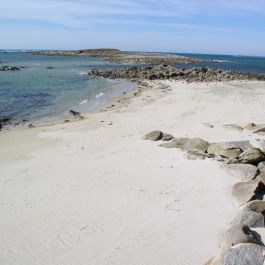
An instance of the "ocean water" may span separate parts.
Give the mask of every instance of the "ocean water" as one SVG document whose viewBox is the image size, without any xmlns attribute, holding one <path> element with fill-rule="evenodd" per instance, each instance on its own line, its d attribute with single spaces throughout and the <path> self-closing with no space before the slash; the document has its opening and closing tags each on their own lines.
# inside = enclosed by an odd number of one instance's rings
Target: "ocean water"
<svg viewBox="0 0 265 265">
<path fill-rule="evenodd" d="M 114 97 L 133 89 L 133 85 L 125 81 L 116 81 L 90 77 L 85 74 L 93 68 L 102 69 L 111 69 L 121 67 L 120 65 L 113 65 L 106 63 L 102 58 L 80 57 L 54 57 L 35 55 L 19 51 L 9 51 L 4 53 L 0 50 L 0 66 L 5 65 L 25 67 L 19 71 L 5 72 L 0 72 L 0 118 L 9 117 L 19 120 L 25 119 L 32 120 L 48 119 L 67 116 L 70 108 L 81 112 L 89 112 L 97 109 L 108 102 Z M 244 72 L 248 72 L 265 73 L 265 58 L 257 57 L 218 55 L 194 54 L 178 54 L 201 58 L 210 59 L 211 62 L 187 65 L 177 65 L 180 67 L 209 67 Z"/>
<path fill-rule="evenodd" d="M 94 78 L 86 75 L 87 72 L 94 68 L 101 69 L 107 69 L 114 68 L 119 66 L 106 63 L 103 59 L 99 58 L 81 57 L 52 57 L 36 55 L 32 55 L 28 53 L 15 51 L 4 53 L 0 51 L 0 66 L 6 65 L 24 67 L 19 71 L 10 71 L 0 72 L 0 118 L 7 117 L 11 117 L 16 120 L 20 120 L 24 119 L 31 120 L 49 120 L 51 117 L 56 118 L 62 117 L 67 115 L 70 109 L 83 112 L 90 112 L 95 110 L 105 104 L 113 98 L 133 89 L 133 85 L 125 81 L 117 81 Z"/>
<path fill-rule="evenodd" d="M 181 67 L 187 68 L 194 67 L 202 67 L 217 68 L 227 70 L 242 72 L 244 72 L 265 73 L 265 57 L 240 56 L 226 55 L 222 55 L 200 54 L 191 54 L 187 53 L 183 54 L 175 53 L 175 54 L 184 56 L 188 56 L 197 58 L 201 58 L 206 59 L 211 61 L 202 63 L 186 65 L 181 65 Z"/>
</svg>

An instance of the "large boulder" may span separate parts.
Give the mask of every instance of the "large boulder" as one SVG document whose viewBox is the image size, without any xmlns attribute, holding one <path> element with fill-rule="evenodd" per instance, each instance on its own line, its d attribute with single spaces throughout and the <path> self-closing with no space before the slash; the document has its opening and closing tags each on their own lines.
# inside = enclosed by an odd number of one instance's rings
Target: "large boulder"
<svg viewBox="0 0 265 265">
<path fill-rule="evenodd" d="M 229 164 L 225 165 L 222 165 L 222 168 L 226 170 L 229 174 L 241 180 L 242 181 L 246 181 L 251 180 L 255 178 L 258 172 L 258 168 L 253 165 L 249 164 Z"/>
<path fill-rule="evenodd" d="M 265 201 L 256 200 L 250 202 L 245 206 L 243 210 L 240 211 L 240 212 L 232 222 L 232 225 L 243 224 L 241 225 L 246 225 L 252 228 L 259 227 L 264 227 L 264 217 L 265 205 Z"/>
<path fill-rule="evenodd" d="M 241 224 L 237 224 L 230 227 L 224 234 L 221 240 L 220 245 L 221 249 L 226 250 L 235 245 L 242 243 L 247 243 L 262 244 L 261 240 L 260 239 L 256 233 L 249 228 L 249 226 Z"/>
<path fill-rule="evenodd" d="M 239 224 L 237 225 L 233 225 L 230 229 L 225 232 L 221 240 L 220 245 L 220 249 L 217 255 L 205 264 L 206 265 L 224 265 L 224 261 L 229 249 L 234 246 L 240 244 L 245 243 L 243 244 L 249 243 L 253 244 L 262 245 L 262 243 L 256 232 L 252 231 L 248 226 Z M 234 263 L 234 265 L 242 265 L 239 263 Z"/>
<path fill-rule="evenodd" d="M 253 164 L 257 165 L 260 162 L 265 161 L 265 154 L 259 149 L 252 147 L 246 150 L 239 156 L 238 161 L 240 163 L 249 164 Z"/>
<path fill-rule="evenodd" d="M 265 140 L 261 139 L 253 139 L 249 141 L 251 142 L 250 143 L 252 147 L 259 149 L 264 152 L 265 152 Z"/>
<path fill-rule="evenodd" d="M 247 243 L 249 244 L 239 244 L 234 246 L 229 249 L 224 259 L 224 265 L 263 265 L 265 260 L 264 251 L 265 253 L 265 247 L 255 244 L 251 244 Z"/>
<path fill-rule="evenodd" d="M 205 153 L 207 150 L 209 145 L 210 144 L 202 139 L 198 138 L 193 138 L 188 140 L 187 140 L 184 145 L 184 149 L 187 151 L 197 151 L 195 152 Z"/>
<path fill-rule="evenodd" d="M 223 157 L 228 158 L 235 158 L 239 156 L 243 151 L 240 147 L 234 144 L 224 143 L 213 143 L 215 144 L 210 144 L 207 151 L 208 153 Z"/>
<path fill-rule="evenodd" d="M 145 140 L 156 141 L 161 140 L 163 136 L 163 133 L 161 131 L 157 130 L 155 131 L 153 131 L 145 135 L 144 138 Z"/>
<path fill-rule="evenodd" d="M 233 185 L 232 190 L 232 196 L 236 204 L 241 205 L 243 205 L 247 203 L 252 200 L 259 199 L 263 199 L 263 197 L 265 193 L 265 186 L 263 182 L 258 179 L 254 180 L 251 180 L 247 182 L 240 182 Z"/>
</svg>

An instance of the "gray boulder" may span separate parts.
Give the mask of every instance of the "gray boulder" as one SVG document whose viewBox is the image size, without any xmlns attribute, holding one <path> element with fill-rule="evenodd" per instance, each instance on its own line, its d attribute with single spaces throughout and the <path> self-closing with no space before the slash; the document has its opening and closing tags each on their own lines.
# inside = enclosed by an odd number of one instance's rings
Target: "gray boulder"
<svg viewBox="0 0 265 265">
<path fill-rule="evenodd" d="M 265 152 L 265 140 L 261 139 L 252 139 L 251 141 L 250 139 L 250 143 L 252 147 L 259 149 L 263 152 Z"/>
<path fill-rule="evenodd" d="M 163 135 L 163 133 L 161 131 L 157 130 L 155 131 L 153 131 L 149 133 L 144 136 L 144 140 L 157 141 L 162 139 Z"/>
<path fill-rule="evenodd" d="M 248 149 L 241 154 L 240 155 L 238 159 L 239 164 L 240 163 L 249 164 L 258 164 L 260 162 L 265 161 L 265 154 L 259 149 L 253 147 Z"/>
<path fill-rule="evenodd" d="M 208 153 L 223 157 L 228 158 L 235 158 L 237 157 L 243 152 L 241 148 L 236 145 L 227 143 L 217 143 L 213 144 L 210 144 L 207 151 Z"/>
<path fill-rule="evenodd" d="M 248 244 L 250 243 L 246 244 L 239 244 L 230 248 L 227 253 L 227 254 L 224 259 L 224 265 L 263 265 L 265 260 L 264 256 L 265 248 L 264 246 L 262 246 L 254 244 Z"/>
<path fill-rule="evenodd" d="M 224 260 L 227 255 L 230 248 L 236 245 L 244 243 L 245 244 L 249 243 L 253 244 L 257 244 L 257 246 L 262 245 L 262 242 L 261 242 L 259 237 L 256 232 L 252 231 L 248 226 L 239 224 L 240 225 L 235 225 L 230 228 L 230 229 L 226 231 L 221 240 L 220 245 L 220 249 L 218 254 L 204 265 L 224 265 Z M 235 263 L 232 265 L 242 265 L 239 263 Z"/>
<path fill-rule="evenodd" d="M 205 153 L 207 151 L 209 144 L 209 143 L 199 138 L 194 138 L 187 140 L 184 145 L 184 149 L 187 151 L 194 151 L 202 153 Z"/>
<path fill-rule="evenodd" d="M 240 182 L 233 185 L 232 190 L 232 196 L 236 204 L 241 205 L 243 205 L 252 200 L 258 199 L 262 199 L 265 193 L 265 186 L 263 182 L 257 179 L 255 180 L 251 180 L 247 182 Z"/>
<path fill-rule="evenodd" d="M 265 210 L 265 201 L 256 200 L 248 203 L 244 208 L 237 216 L 232 222 L 232 225 L 240 224 L 249 226 L 249 227 L 253 228 L 260 227 L 264 227 L 264 214 L 263 214 Z"/>
<path fill-rule="evenodd" d="M 223 165 L 222 168 L 226 170 L 229 174 L 241 180 L 242 181 L 246 181 L 251 180 L 255 178 L 258 172 L 258 168 L 253 165 L 249 164 L 226 164 L 228 165 Z"/>
</svg>

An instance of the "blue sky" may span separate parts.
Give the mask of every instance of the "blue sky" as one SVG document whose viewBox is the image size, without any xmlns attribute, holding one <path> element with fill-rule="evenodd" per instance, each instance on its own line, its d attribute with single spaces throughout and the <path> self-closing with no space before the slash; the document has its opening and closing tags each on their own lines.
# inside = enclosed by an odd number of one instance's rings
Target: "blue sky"
<svg viewBox="0 0 265 265">
<path fill-rule="evenodd" d="M 108 47 L 119 48 L 125 50 L 139 50 L 154 51 L 177 52 L 258 55 L 265 56 L 265 0 L 259 0 L 159 0 L 45 0 L 1 0 L 0 9 L 0 31 L 1 35 L 0 48 L 5 49 L 9 48 L 40 49 L 75 49 Z"/>
</svg>

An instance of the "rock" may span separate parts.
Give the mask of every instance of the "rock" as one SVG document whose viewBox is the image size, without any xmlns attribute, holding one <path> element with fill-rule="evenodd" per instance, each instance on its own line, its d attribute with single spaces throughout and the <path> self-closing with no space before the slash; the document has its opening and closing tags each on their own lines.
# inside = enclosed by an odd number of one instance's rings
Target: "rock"
<svg viewBox="0 0 265 265">
<path fill-rule="evenodd" d="M 250 142 L 251 146 L 255 148 L 259 149 L 264 152 L 265 152 L 265 140 L 261 139 L 251 139 Z"/>
<path fill-rule="evenodd" d="M 242 128 L 249 130 L 250 130 L 257 125 L 254 123 L 249 123 L 247 124 Z"/>
<path fill-rule="evenodd" d="M 230 229 L 226 231 L 220 243 L 220 250 L 217 256 L 210 260 L 206 265 L 224 265 L 224 262 L 230 248 L 237 245 L 242 244 L 255 244 L 258 246 L 262 245 L 262 242 L 261 242 L 259 237 L 256 232 L 251 230 L 248 226 L 239 224 L 240 225 L 233 225 Z M 235 263 L 232 265 L 242 265 L 239 263 Z"/>
<path fill-rule="evenodd" d="M 235 141 L 229 142 L 229 144 L 233 144 L 237 146 L 243 150 L 245 150 L 251 147 L 250 142 L 247 140 L 243 140 L 245 141 Z"/>
<path fill-rule="evenodd" d="M 241 225 L 246 225 L 252 228 L 259 227 L 264 227 L 264 217 L 265 205 L 265 201 L 263 201 L 255 200 L 248 203 L 244 208 L 237 216 L 232 222 L 232 225 L 243 224 Z"/>
<path fill-rule="evenodd" d="M 215 156 L 210 154 L 205 153 L 201 153 L 196 151 L 188 151 L 187 155 L 187 159 L 192 160 L 203 160 L 207 158 L 212 158 Z"/>
<path fill-rule="evenodd" d="M 221 249 L 223 250 L 227 250 L 231 247 L 238 244 L 243 243 L 247 243 L 262 244 L 261 240 L 260 239 L 256 233 L 250 229 L 247 225 L 238 224 L 230 227 L 224 234 L 221 240 L 220 245 Z"/>
<path fill-rule="evenodd" d="M 0 66 L 0 71 L 17 71 L 21 69 L 19 67 L 11 66 L 2 66 L 1 68 Z"/>
<path fill-rule="evenodd" d="M 207 151 L 209 144 L 209 143 L 199 138 L 194 138 L 187 140 L 184 145 L 184 149 L 187 151 L 196 151 L 200 153 L 205 153 Z"/>
<path fill-rule="evenodd" d="M 265 167 L 265 161 L 261 162 L 258 164 L 258 167 L 259 171 L 263 171 L 263 170 Z"/>
<path fill-rule="evenodd" d="M 227 254 L 224 259 L 224 265 L 263 265 L 264 263 L 265 258 L 264 257 L 265 247 L 259 245 L 253 244 L 239 244 L 237 245 L 232 247 L 228 250 Z"/>
<path fill-rule="evenodd" d="M 241 154 L 240 155 L 238 159 L 239 164 L 240 163 L 247 164 L 253 164 L 257 165 L 260 162 L 265 161 L 265 154 L 259 149 L 253 147 L 248 149 Z"/>
<path fill-rule="evenodd" d="M 84 119 L 84 118 L 80 112 L 75 111 L 71 109 L 69 112 L 75 117 L 73 118 L 83 119 Z"/>
<path fill-rule="evenodd" d="M 265 125 L 261 125 L 253 127 L 253 133 L 261 135 L 265 135 Z"/>
<path fill-rule="evenodd" d="M 144 136 L 144 140 L 157 141 L 162 139 L 163 135 L 163 133 L 161 131 L 157 130 L 155 131 L 153 131 L 149 133 Z"/>
<path fill-rule="evenodd" d="M 233 144 L 225 143 L 217 143 L 213 144 L 210 144 L 207 151 L 208 153 L 223 157 L 230 158 L 235 158 L 237 157 L 243 152 L 241 148 Z"/>
<path fill-rule="evenodd" d="M 30 124 L 29 123 L 28 128 L 35 128 L 36 126 L 32 124 Z"/>
<path fill-rule="evenodd" d="M 164 141 L 171 141 L 173 138 L 173 136 L 169 134 L 165 133 L 163 133 L 162 138 L 161 140 Z"/>
<path fill-rule="evenodd" d="M 241 126 L 234 124 L 227 124 L 222 126 L 224 127 L 224 128 L 237 131 L 243 131 L 243 128 Z"/>
<path fill-rule="evenodd" d="M 161 147 L 168 148 L 176 148 L 183 149 L 186 142 L 190 140 L 189 138 L 174 138 L 169 142 L 158 145 Z"/>
<path fill-rule="evenodd" d="M 166 66 L 162 65 L 154 65 L 156 66 L 140 67 L 133 67 L 122 69 L 117 69 L 108 71 L 92 70 L 87 74 L 91 76 L 96 76 L 113 79 L 121 78 L 139 80 L 147 79 L 152 80 L 163 80 L 167 79 L 180 80 L 184 80 L 188 82 L 199 82 L 204 81 L 208 82 L 217 81 L 246 80 L 265 80 L 265 75 L 261 74 L 239 73 L 217 69 L 199 68 L 187 69 L 174 67 L 169 65 Z M 162 61 L 157 58 L 145 60 L 145 64 L 157 64 L 157 62 L 164 63 L 165 57 Z M 134 63 L 139 63 L 139 60 L 134 61 Z M 114 61 L 117 62 L 117 60 Z"/>
<path fill-rule="evenodd" d="M 223 165 L 222 168 L 223 168 L 230 174 L 234 177 L 235 177 L 241 180 L 242 181 L 246 181 L 251 180 L 255 178 L 258 172 L 258 168 L 250 164 L 229 164 L 227 165 Z"/>
<path fill-rule="evenodd" d="M 265 186 L 263 182 L 257 179 L 255 180 L 251 180 L 247 182 L 242 182 L 234 184 L 232 188 L 232 196 L 235 202 L 239 205 L 243 205 L 247 203 L 252 200 L 261 199 L 263 199 L 263 195 L 265 194 Z"/>
</svg>

